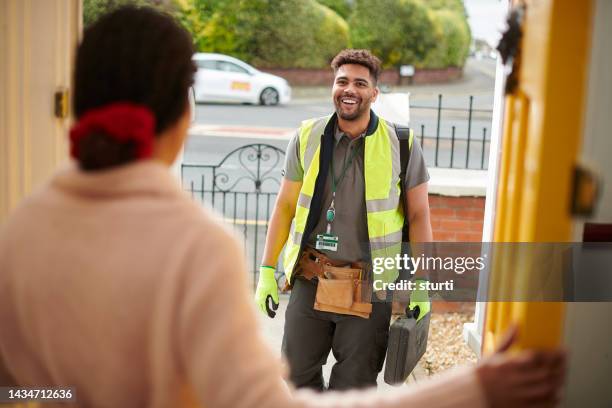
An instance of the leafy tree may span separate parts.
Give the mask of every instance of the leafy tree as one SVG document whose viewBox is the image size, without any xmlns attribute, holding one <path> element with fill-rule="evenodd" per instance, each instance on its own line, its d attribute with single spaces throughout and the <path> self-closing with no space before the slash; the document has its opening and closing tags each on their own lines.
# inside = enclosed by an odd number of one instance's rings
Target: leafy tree
<svg viewBox="0 0 612 408">
<path fill-rule="evenodd" d="M 465 15 L 466 13 L 464 5 L 463 0 L 427 0 L 425 4 L 429 9 L 436 10 L 448 10 L 459 13 Z"/>
<path fill-rule="evenodd" d="M 211 19 L 215 10 L 220 8 L 223 4 L 225 0 L 174 0 L 174 15 L 181 24 L 191 33 L 195 47 L 200 49 L 205 41 L 205 30 L 207 25 Z"/>
<path fill-rule="evenodd" d="M 466 20 L 460 14 L 447 9 L 431 10 L 430 17 L 434 26 L 434 34 L 436 38 L 435 46 L 430 49 L 426 57 L 418 66 L 430 68 L 442 68 L 452 66 L 459 67 L 463 66 L 468 55 L 471 38 L 469 27 Z"/>
<path fill-rule="evenodd" d="M 321 4 L 329 8 L 334 11 L 343 18 L 348 19 L 353 10 L 353 1 L 349 0 L 316 0 Z"/>
<path fill-rule="evenodd" d="M 245 60 L 261 67 L 274 67 L 317 68 L 326 66 L 338 51 L 348 46 L 349 37 L 347 24 L 341 17 L 331 10 L 313 0 L 239 0 L 226 3 L 214 13 L 205 30 L 201 50 L 229 54 Z"/>
<path fill-rule="evenodd" d="M 101 16 L 119 7 L 130 4 L 141 7 L 144 6 L 150 6 L 162 9 L 168 9 L 168 7 L 163 0 L 83 0 L 83 23 L 85 28 L 97 20 Z"/>
<path fill-rule="evenodd" d="M 382 60 L 384 68 L 408 64 L 419 67 L 440 68 L 450 66 L 463 66 L 468 53 L 471 36 L 462 0 L 203 0 L 84 0 L 84 25 L 89 25 L 103 14 L 125 4 L 156 7 L 172 13 L 192 35 L 196 49 L 201 51 L 218 52 L 235 56 L 261 67 L 312 68 L 325 68 L 337 52 L 351 44 L 356 48 L 368 48 Z M 350 26 L 343 17 L 349 17 Z"/>
<path fill-rule="evenodd" d="M 351 29 L 351 42 L 355 48 L 367 48 L 380 58 L 384 67 L 391 67 L 406 64 L 415 64 L 422 60 L 427 54 L 428 50 L 434 46 L 435 38 L 433 31 L 433 25 L 423 4 L 417 0 L 357 0 L 355 10 L 349 22 Z"/>
<path fill-rule="evenodd" d="M 448 50 L 447 55 L 447 66 L 463 67 L 466 59 L 469 53 L 469 49 L 471 41 L 471 33 L 468 25 L 466 19 L 461 16 L 457 13 L 452 13 L 445 10 L 441 10 L 436 13 L 438 17 L 443 23 Z"/>
</svg>

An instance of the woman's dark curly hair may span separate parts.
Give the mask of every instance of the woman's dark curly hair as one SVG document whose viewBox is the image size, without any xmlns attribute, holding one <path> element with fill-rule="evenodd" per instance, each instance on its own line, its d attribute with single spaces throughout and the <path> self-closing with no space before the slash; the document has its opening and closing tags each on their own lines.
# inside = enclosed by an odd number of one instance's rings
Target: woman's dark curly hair
<svg viewBox="0 0 612 408">
<path fill-rule="evenodd" d="M 74 78 L 74 90 L 73 107 L 77 119 L 89 110 L 115 102 L 130 102 L 148 107 L 154 115 L 156 122 L 155 134 L 159 134 L 175 123 L 189 107 L 188 94 L 196 68 L 192 61 L 193 47 L 190 34 L 169 15 L 152 8 L 144 7 L 125 6 L 104 15 L 85 31 L 82 41 L 77 50 Z M 135 151 L 132 143 L 120 143 L 102 134 L 90 134 L 79 143 L 79 160 L 81 168 L 88 170 L 102 169 L 133 161 Z"/>
</svg>

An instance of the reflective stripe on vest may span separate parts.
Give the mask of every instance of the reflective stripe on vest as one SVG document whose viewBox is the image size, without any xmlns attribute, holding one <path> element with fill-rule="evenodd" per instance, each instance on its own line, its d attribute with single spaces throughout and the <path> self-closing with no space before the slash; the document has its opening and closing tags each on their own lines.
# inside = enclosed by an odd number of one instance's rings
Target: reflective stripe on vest
<svg viewBox="0 0 612 408">
<path fill-rule="evenodd" d="M 376 266 L 377 258 L 395 258 L 400 252 L 404 217 L 400 202 L 400 144 L 393 127 L 389 125 L 380 117 L 374 133 L 365 137 L 364 164 L 365 192 L 368 233 L 372 260 Z M 304 121 L 299 129 L 300 161 L 304 170 L 304 176 L 289 237 L 285 247 L 284 260 L 284 267 L 288 282 L 290 282 L 292 272 L 298 257 L 301 243 L 308 217 L 311 202 L 319 169 L 319 160 L 321 137 L 331 116 Z M 387 268 L 382 264 L 384 271 L 374 275 L 374 280 L 380 280 L 384 282 L 394 282 L 399 273 L 395 267 Z M 409 148 L 412 147 L 413 134 L 410 130 Z"/>
</svg>

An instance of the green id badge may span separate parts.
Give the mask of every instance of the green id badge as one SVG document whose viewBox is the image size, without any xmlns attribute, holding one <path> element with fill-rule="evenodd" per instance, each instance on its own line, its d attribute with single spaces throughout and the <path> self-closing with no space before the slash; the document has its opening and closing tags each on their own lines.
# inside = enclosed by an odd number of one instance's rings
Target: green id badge
<svg viewBox="0 0 612 408">
<path fill-rule="evenodd" d="M 337 251 L 338 245 L 338 236 L 326 233 L 321 234 L 317 234 L 316 245 L 316 250 L 322 250 Z"/>
</svg>

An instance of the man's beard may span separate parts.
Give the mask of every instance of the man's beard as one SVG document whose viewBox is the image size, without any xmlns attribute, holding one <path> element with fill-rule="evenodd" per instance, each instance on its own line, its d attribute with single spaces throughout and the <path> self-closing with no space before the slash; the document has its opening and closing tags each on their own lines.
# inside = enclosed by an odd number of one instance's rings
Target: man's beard
<svg viewBox="0 0 612 408">
<path fill-rule="evenodd" d="M 357 104 L 357 108 L 351 113 L 347 113 L 343 112 L 342 107 L 342 102 L 336 99 L 335 104 L 336 112 L 339 117 L 344 120 L 351 121 L 359 119 L 363 115 L 369 110 L 369 106 L 362 101 Z"/>
</svg>

